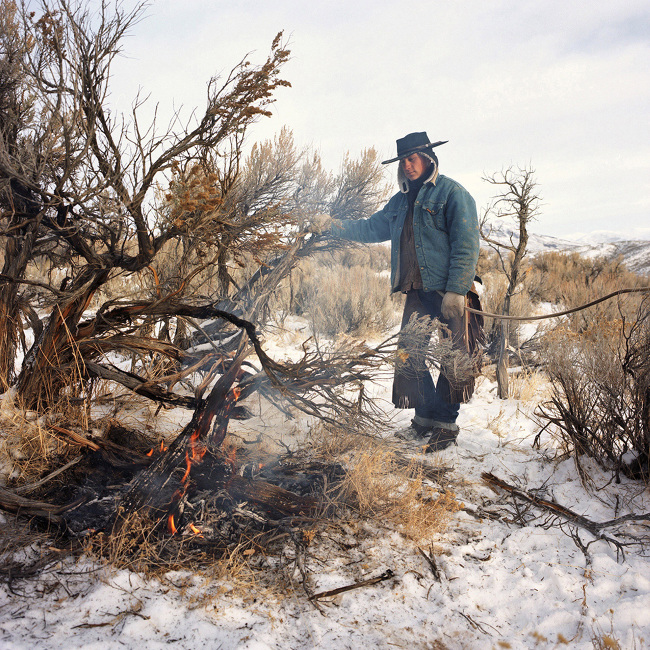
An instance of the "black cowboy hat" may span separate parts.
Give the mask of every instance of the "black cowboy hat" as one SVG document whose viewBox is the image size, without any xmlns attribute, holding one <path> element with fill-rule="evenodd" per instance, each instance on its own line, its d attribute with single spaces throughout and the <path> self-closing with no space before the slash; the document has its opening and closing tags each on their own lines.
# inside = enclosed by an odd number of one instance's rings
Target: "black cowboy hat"
<svg viewBox="0 0 650 650">
<path fill-rule="evenodd" d="M 447 141 L 438 141 L 434 143 L 430 142 L 426 132 L 415 132 L 407 135 L 403 138 L 397 140 L 397 157 L 382 162 L 382 164 L 388 164 L 407 157 L 414 153 L 432 153 L 433 148 L 446 143 Z"/>
</svg>

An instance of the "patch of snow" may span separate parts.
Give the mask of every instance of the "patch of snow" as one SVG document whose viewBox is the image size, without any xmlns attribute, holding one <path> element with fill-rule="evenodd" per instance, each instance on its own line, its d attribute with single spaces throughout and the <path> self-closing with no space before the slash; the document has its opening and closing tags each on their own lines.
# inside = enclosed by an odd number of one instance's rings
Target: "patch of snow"
<svg viewBox="0 0 650 650">
<path fill-rule="evenodd" d="M 539 429 L 531 417 L 534 404 L 496 398 L 496 383 L 481 377 L 471 401 L 460 409 L 458 445 L 424 459 L 451 468 L 447 479 L 465 508 L 455 514 L 448 529 L 420 543 L 424 551 L 433 543 L 441 576 L 437 581 L 415 544 L 376 521 L 365 522 L 365 535 L 347 550 L 334 545 L 328 552 L 307 557 L 312 592 L 337 588 L 391 570 L 395 577 L 374 585 L 344 593 L 316 609 L 301 592 L 299 575 L 284 597 L 236 588 L 228 579 L 209 581 L 188 571 L 169 572 L 156 581 L 131 572 L 93 566 L 84 560 L 63 562 L 59 577 L 45 575 L 38 581 L 0 585 L 0 647 L 17 650 L 88 648 L 107 649 L 176 648 L 267 649 L 392 647 L 465 649 L 503 647 L 593 649 L 592 636 L 606 634 L 623 648 L 645 647 L 650 638 L 650 561 L 642 548 L 627 548 L 624 561 L 612 545 L 578 529 L 586 554 L 571 536 L 568 528 L 532 509 L 521 525 L 514 522 L 516 513 L 505 496 L 492 491 L 480 478 L 488 471 L 523 490 L 532 490 L 596 521 L 650 510 L 650 493 L 645 486 L 625 479 L 589 493 L 581 483 L 573 461 L 556 458 L 557 444 L 547 431 L 541 436 L 539 449 L 532 446 Z M 254 420 L 232 423 L 233 434 L 253 437 L 261 431 L 291 445 L 307 429 L 304 419 L 291 423 L 259 400 Z M 367 387 L 385 413 L 385 437 L 408 424 L 413 412 L 392 409 L 390 372 Z M 286 323 L 286 332 L 266 342 L 271 356 L 291 358 L 296 354 L 298 323 Z M 585 464 L 596 486 L 604 486 L 611 478 L 586 460 Z M 171 429 L 181 421 L 181 409 L 161 410 Z M 416 443 L 404 443 L 404 452 L 422 458 Z M 278 565 L 276 558 L 264 558 L 270 570 Z M 0 397 L 0 407 L 11 402 L 10 394 Z M 498 521 L 480 514 L 487 512 L 500 514 Z"/>
</svg>

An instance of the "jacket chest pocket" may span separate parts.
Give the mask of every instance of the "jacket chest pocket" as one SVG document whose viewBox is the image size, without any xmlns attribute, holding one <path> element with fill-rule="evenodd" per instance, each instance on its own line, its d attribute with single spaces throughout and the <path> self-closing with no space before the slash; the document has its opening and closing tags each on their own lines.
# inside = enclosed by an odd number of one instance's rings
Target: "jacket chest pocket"
<svg viewBox="0 0 650 650">
<path fill-rule="evenodd" d="M 403 223 L 403 217 L 402 212 L 406 211 L 399 208 L 391 210 L 386 214 L 390 230 L 392 236 L 400 230 Z"/>
<path fill-rule="evenodd" d="M 423 213 L 425 217 L 431 219 L 435 228 L 443 232 L 447 233 L 447 229 L 444 211 L 445 204 L 440 202 L 433 202 L 425 201 L 423 204 Z"/>
<path fill-rule="evenodd" d="M 393 221 L 398 221 L 403 220 L 406 214 L 407 208 L 405 202 L 403 205 L 399 205 L 392 210 L 389 214 L 389 218 Z"/>
</svg>

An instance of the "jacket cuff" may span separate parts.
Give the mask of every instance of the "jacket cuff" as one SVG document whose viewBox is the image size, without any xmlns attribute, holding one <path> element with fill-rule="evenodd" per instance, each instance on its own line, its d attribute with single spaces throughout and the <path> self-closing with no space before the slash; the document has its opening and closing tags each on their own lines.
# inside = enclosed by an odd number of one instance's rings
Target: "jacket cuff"
<svg viewBox="0 0 650 650">
<path fill-rule="evenodd" d="M 465 296 L 468 294 L 471 288 L 471 284 L 468 288 L 457 284 L 452 284 L 448 283 L 445 288 L 445 292 L 451 292 Z"/>
</svg>

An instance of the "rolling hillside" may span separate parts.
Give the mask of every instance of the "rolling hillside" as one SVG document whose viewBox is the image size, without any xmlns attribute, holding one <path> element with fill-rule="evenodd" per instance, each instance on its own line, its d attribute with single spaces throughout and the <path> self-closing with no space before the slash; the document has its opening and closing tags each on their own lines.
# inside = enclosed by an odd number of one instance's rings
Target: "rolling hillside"
<svg viewBox="0 0 650 650">
<path fill-rule="evenodd" d="M 615 239 L 610 236 L 596 236 L 592 238 L 577 240 L 562 239 L 544 235 L 530 234 L 528 247 L 531 254 L 554 251 L 563 252 L 576 252 L 587 257 L 596 257 L 603 256 L 609 259 L 620 257 L 630 270 L 643 275 L 650 275 L 650 240 L 631 240 Z M 516 234 L 512 230 L 504 228 L 492 234 L 497 238 L 505 241 Z"/>
</svg>

